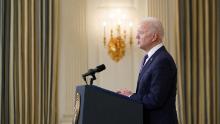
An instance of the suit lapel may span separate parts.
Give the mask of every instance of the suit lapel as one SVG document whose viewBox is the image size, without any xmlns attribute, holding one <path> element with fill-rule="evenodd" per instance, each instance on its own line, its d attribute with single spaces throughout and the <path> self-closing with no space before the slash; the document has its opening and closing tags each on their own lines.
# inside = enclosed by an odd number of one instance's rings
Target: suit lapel
<svg viewBox="0 0 220 124">
<path fill-rule="evenodd" d="M 147 71 L 154 58 L 152 57 L 151 57 L 144 66 L 140 73 L 139 72 L 138 83 L 139 81 L 143 75 L 145 71 Z"/>
<path fill-rule="evenodd" d="M 150 64 L 152 63 L 153 59 L 152 57 L 150 58 L 149 59 L 145 65 L 144 65 L 143 69 L 141 69 L 140 75 L 143 74 L 144 70 L 147 70 Z"/>
<path fill-rule="evenodd" d="M 157 54 L 158 56 L 160 52 L 166 50 L 164 46 L 163 46 L 160 48 L 152 55 L 144 66 L 142 70 L 141 68 L 141 72 L 139 74 L 138 78 L 138 82 L 136 91 L 137 93 L 137 90 L 140 84 L 138 83 L 140 83 L 140 79 L 141 79 L 145 71 L 146 72 L 148 70 L 151 64 L 157 56 Z"/>
</svg>

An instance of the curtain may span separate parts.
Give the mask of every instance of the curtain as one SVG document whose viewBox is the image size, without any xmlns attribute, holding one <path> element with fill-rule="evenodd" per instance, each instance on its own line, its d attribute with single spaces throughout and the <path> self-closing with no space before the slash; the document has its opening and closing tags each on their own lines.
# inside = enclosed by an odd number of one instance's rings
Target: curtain
<svg viewBox="0 0 220 124">
<path fill-rule="evenodd" d="M 1 124 L 57 124 L 57 69 L 58 37 L 58 0 L 0 0 L 0 71 L 1 69 L 0 76 L 0 118 Z"/>
<path fill-rule="evenodd" d="M 219 17 L 218 0 L 179 0 L 179 41 L 177 45 L 177 60 L 179 73 L 178 92 L 178 99 L 180 104 L 179 108 L 179 120 L 180 124 L 220 124 L 220 104 L 219 100 L 220 96 L 219 67 L 220 64 L 219 59 L 219 40 Z"/>
</svg>

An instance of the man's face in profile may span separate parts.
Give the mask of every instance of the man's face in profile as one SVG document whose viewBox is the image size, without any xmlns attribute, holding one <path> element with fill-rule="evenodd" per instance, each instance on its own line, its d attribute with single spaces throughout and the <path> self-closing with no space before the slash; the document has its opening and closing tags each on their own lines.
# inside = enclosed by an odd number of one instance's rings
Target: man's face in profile
<svg viewBox="0 0 220 124">
<path fill-rule="evenodd" d="M 137 38 L 137 43 L 139 48 L 144 50 L 147 51 L 148 51 L 153 41 L 153 33 L 151 32 L 147 23 L 141 23 L 138 28 L 137 33 L 136 40 Z"/>
</svg>

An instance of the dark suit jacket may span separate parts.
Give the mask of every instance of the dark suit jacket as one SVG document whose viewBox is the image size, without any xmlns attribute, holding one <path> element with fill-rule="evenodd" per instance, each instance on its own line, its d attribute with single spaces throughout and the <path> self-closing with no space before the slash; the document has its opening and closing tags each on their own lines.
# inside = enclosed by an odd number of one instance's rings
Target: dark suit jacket
<svg viewBox="0 0 220 124">
<path fill-rule="evenodd" d="M 160 48 L 159 48 L 149 59 L 139 74 L 138 81 L 137 90 L 136 88 L 136 93 L 131 96 L 130 98 L 139 102 L 143 103 L 144 107 L 144 124 L 178 124 L 177 117 L 175 104 L 176 98 L 176 91 L 177 75 L 177 71 L 175 63 L 173 59 L 169 53 L 167 51 L 164 46 Z"/>
</svg>

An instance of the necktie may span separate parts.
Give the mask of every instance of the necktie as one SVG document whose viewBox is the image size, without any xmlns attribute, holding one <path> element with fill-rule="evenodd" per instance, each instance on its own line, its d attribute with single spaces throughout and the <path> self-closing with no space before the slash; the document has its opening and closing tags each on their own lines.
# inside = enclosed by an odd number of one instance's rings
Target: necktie
<svg viewBox="0 0 220 124">
<path fill-rule="evenodd" d="M 146 54 L 143 60 L 142 67 L 144 66 L 146 61 L 148 57 L 148 53 L 147 56 Z"/>
<path fill-rule="evenodd" d="M 143 68 L 148 57 L 148 53 L 147 56 L 146 54 L 142 61 L 140 72 L 141 72 Z"/>
</svg>

